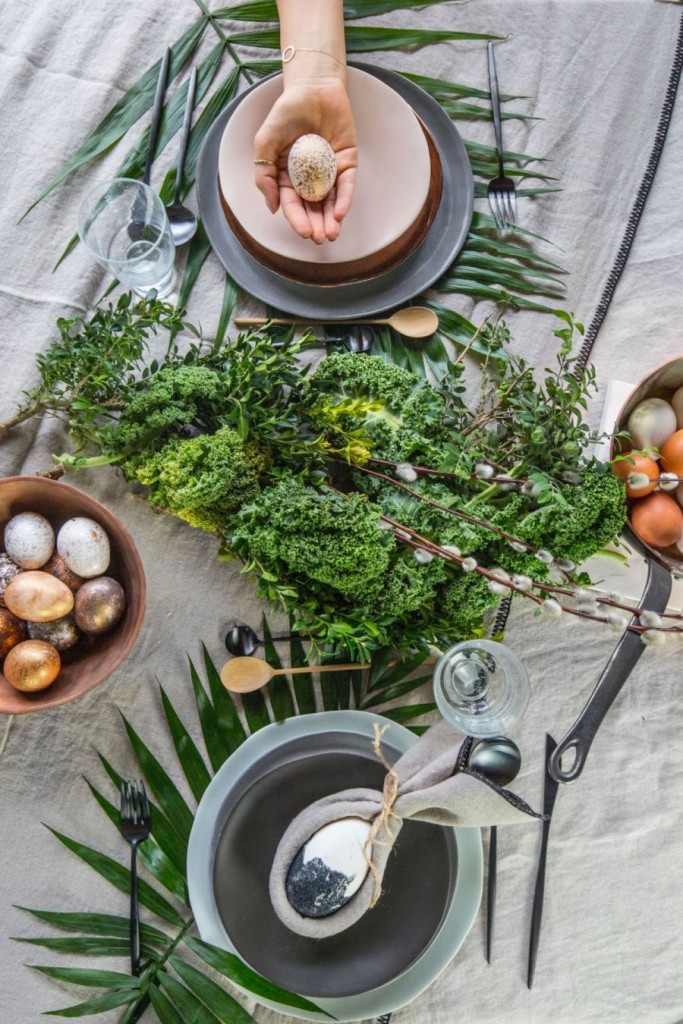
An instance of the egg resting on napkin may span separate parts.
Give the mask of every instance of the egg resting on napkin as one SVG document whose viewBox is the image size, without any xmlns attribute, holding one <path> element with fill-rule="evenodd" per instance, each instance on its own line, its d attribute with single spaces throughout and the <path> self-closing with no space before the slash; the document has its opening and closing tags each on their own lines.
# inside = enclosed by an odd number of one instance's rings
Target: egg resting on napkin
<svg viewBox="0 0 683 1024">
<path fill-rule="evenodd" d="M 293 932 L 312 938 L 324 938 L 340 933 L 355 924 L 375 903 L 381 891 L 381 882 L 390 852 L 400 832 L 403 820 L 407 818 L 448 827 L 474 827 L 512 824 L 542 818 L 521 799 L 467 767 L 467 759 L 461 753 L 456 762 L 456 750 L 463 737 L 446 722 L 440 722 L 425 733 L 395 764 L 385 779 L 384 792 L 369 788 L 348 789 L 325 797 L 310 805 L 291 822 L 279 843 L 271 870 L 269 887 L 272 904 L 280 920 Z M 300 850 L 316 832 L 332 822 L 349 817 L 360 818 L 373 823 L 373 837 L 366 847 L 370 868 L 361 886 L 346 904 L 327 917 L 304 917 L 289 903 L 286 888 L 289 869 Z"/>
</svg>

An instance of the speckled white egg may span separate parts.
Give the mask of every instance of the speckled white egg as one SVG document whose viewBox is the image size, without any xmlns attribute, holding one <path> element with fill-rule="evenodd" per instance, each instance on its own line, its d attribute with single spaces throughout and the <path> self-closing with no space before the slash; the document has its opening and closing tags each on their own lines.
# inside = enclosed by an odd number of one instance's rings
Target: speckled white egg
<svg viewBox="0 0 683 1024">
<path fill-rule="evenodd" d="M 299 851 L 290 866 L 286 881 L 286 892 L 289 903 L 300 915 L 308 917 L 324 917 L 337 911 L 349 901 L 361 887 L 369 869 L 365 848 L 371 832 L 371 823 L 358 817 L 345 817 L 329 823 L 314 833 Z"/>
<path fill-rule="evenodd" d="M 110 545 L 108 536 L 102 527 L 94 520 L 84 517 L 77 517 L 66 521 L 57 534 L 57 550 L 67 567 L 74 573 L 83 578 L 90 578 L 101 575 L 107 570 L 110 562 Z"/>
<path fill-rule="evenodd" d="M 22 569 L 37 569 L 43 566 L 50 558 L 54 550 L 55 538 L 52 526 L 43 515 L 33 512 L 26 512 L 15 515 L 7 522 L 4 532 L 4 542 L 7 555 Z"/>
<path fill-rule="evenodd" d="M 650 398 L 642 401 L 634 408 L 629 417 L 627 425 L 627 429 L 635 448 L 648 451 L 655 448 L 659 449 L 670 436 L 675 432 L 677 424 L 676 413 L 670 404 L 662 399 L 656 398 Z"/>
<path fill-rule="evenodd" d="M 294 190 L 306 201 L 321 201 L 327 196 L 336 181 L 337 172 L 335 152 L 324 138 L 315 134 L 306 134 L 298 138 L 291 147 L 288 158 L 288 173 Z"/>
</svg>

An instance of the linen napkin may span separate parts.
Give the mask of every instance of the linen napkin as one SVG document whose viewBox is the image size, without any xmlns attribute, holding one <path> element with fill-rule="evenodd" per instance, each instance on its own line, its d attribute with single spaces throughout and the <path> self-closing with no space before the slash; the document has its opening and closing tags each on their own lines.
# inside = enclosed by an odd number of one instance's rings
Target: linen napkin
<svg viewBox="0 0 683 1024">
<path fill-rule="evenodd" d="M 462 736 L 445 721 L 429 729 L 390 769 L 381 752 L 381 731 L 376 730 L 374 750 L 388 769 L 382 792 L 369 788 L 348 789 L 328 796 L 310 805 L 291 822 L 278 845 L 271 871 L 269 887 L 273 906 L 280 920 L 292 931 L 311 938 L 325 938 L 343 931 L 355 924 L 380 898 L 382 875 L 405 818 L 449 827 L 458 826 L 474 827 L 511 824 L 542 818 L 517 796 L 502 788 L 466 766 L 473 739 L 467 738 L 456 755 Z M 369 870 L 361 886 L 346 904 L 324 918 L 303 916 L 289 902 L 286 889 L 288 871 L 299 851 L 317 831 L 334 821 L 349 817 L 360 818 L 372 823 L 371 837 L 364 848 Z"/>
</svg>

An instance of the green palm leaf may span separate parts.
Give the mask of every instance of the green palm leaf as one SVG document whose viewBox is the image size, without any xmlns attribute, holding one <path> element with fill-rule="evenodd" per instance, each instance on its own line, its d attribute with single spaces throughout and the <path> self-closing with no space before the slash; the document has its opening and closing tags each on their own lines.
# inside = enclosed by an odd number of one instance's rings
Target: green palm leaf
<svg viewBox="0 0 683 1024">
<path fill-rule="evenodd" d="M 211 766 L 214 772 L 218 770 L 228 755 L 218 724 L 214 708 L 206 693 L 196 669 L 190 658 L 189 660 L 191 679 L 203 738 Z"/>
<path fill-rule="evenodd" d="M 423 75 L 400 71 L 401 76 L 418 85 L 436 99 L 446 99 L 459 96 L 484 99 L 490 102 L 490 91 L 447 81 L 441 79 Z M 529 98 L 522 95 L 500 93 L 501 101 Z"/>
<path fill-rule="evenodd" d="M 151 834 L 146 841 L 138 846 L 138 858 L 156 879 L 173 895 L 189 906 L 189 898 L 183 873 L 176 868 L 159 847 Z M 118 808 L 113 805 L 97 790 L 95 786 L 88 782 L 91 792 L 112 823 L 118 828 L 120 813 Z"/>
<path fill-rule="evenodd" d="M 26 964 L 26 966 L 54 979 L 77 985 L 95 988 L 125 988 L 137 991 L 141 985 L 141 978 L 135 976 L 118 972 L 78 968 L 56 968 L 39 965 Z"/>
<path fill-rule="evenodd" d="M 117 1007 L 136 1001 L 137 997 L 134 992 L 125 989 L 111 992 L 104 995 L 95 997 L 82 1003 L 58 1010 L 45 1011 L 47 1015 L 55 1015 L 65 1017 L 79 1017 L 98 1014 Z"/>
<path fill-rule="evenodd" d="M 268 691 L 272 710 L 275 721 L 283 721 L 294 714 L 294 706 L 289 686 L 288 677 L 284 675 L 278 675 L 268 684 Z M 262 625 L 264 640 L 264 651 L 266 659 L 272 666 L 283 667 L 277 651 L 272 641 L 272 634 L 265 614 L 262 619 Z"/>
<path fill-rule="evenodd" d="M 235 705 L 221 681 L 219 673 L 210 656 L 206 646 L 202 645 L 204 664 L 214 710 L 225 749 L 225 756 L 237 749 L 247 736 L 239 719 Z"/>
<path fill-rule="evenodd" d="M 383 710 L 382 715 L 387 718 L 398 723 L 403 723 L 417 717 L 434 712 L 436 709 L 436 704 L 431 702 Z"/>
<path fill-rule="evenodd" d="M 253 1018 L 237 1001 L 212 980 L 195 968 L 176 957 L 170 957 L 169 963 L 180 977 L 189 990 L 213 1012 L 223 1024 L 252 1024 Z"/>
<path fill-rule="evenodd" d="M 380 689 L 366 696 L 363 700 L 360 706 L 364 710 L 402 698 L 412 693 L 418 688 L 432 680 L 432 674 L 420 676 L 414 679 L 395 683 Z"/>
<path fill-rule="evenodd" d="M 18 908 L 42 921 L 62 930 L 80 932 L 93 936 L 99 936 L 107 938 L 119 937 L 129 939 L 130 923 L 128 917 L 105 914 L 50 912 L 38 910 L 20 906 Z M 141 923 L 140 928 L 141 939 L 151 944 L 158 945 L 165 945 L 168 941 L 168 937 L 161 931 L 147 924 Z"/>
<path fill-rule="evenodd" d="M 245 965 L 237 956 L 201 940 L 193 938 L 185 938 L 185 944 L 207 964 L 233 983 L 260 997 L 297 1009 L 313 1012 L 324 1013 L 321 1009 L 303 997 L 285 990 L 264 978 Z"/>
<path fill-rule="evenodd" d="M 169 860 L 182 875 L 185 871 L 187 844 L 182 841 L 166 816 L 153 801 L 149 800 L 152 822 L 152 835 Z M 98 754 L 102 764 L 118 791 L 122 782 L 122 778 L 102 755 Z"/>
<path fill-rule="evenodd" d="M 110 957 L 116 955 L 124 957 L 128 956 L 130 952 L 130 939 L 101 938 L 97 937 L 78 936 L 78 937 L 32 938 L 10 937 L 15 941 L 40 947 L 64 954 L 77 954 L 85 956 L 105 956 Z M 155 959 L 158 955 L 154 949 L 141 941 L 141 953 L 144 958 Z"/>
<path fill-rule="evenodd" d="M 256 732 L 270 724 L 270 718 L 263 691 L 260 689 L 249 693 L 240 694 L 240 697 L 246 720 L 251 734 Z"/>
<path fill-rule="evenodd" d="M 175 831 L 185 844 L 188 840 L 193 820 L 193 815 L 175 784 L 156 758 L 142 741 L 133 727 L 122 714 L 125 728 L 134 751 L 150 788 Z"/>
<path fill-rule="evenodd" d="M 185 1024 L 185 1020 L 157 987 L 153 985 L 149 990 L 149 994 L 152 1005 L 157 1014 L 161 1024 Z"/>
<path fill-rule="evenodd" d="M 316 703 L 315 692 L 312 673 L 302 673 L 292 676 L 295 697 L 299 714 L 315 713 L 316 709 Z M 297 638 L 293 638 L 290 642 L 290 663 L 292 667 L 304 667 L 309 663 L 303 643 Z M 290 617 L 289 624 L 290 633 L 294 632 L 294 619 Z"/>
<path fill-rule="evenodd" d="M 226 272 L 225 279 L 223 298 L 220 316 L 215 338 L 214 345 L 217 349 L 223 345 L 229 324 L 231 318 L 233 314 L 238 294 L 238 287 L 236 283 L 230 275 Z"/>
<path fill-rule="evenodd" d="M 218 1018 L 191 992 L 176 980 L 162 972 L 158 977 L 159 984 L 182 1015 L 193 1024 L 221 1024 Z"/>
<path fill-rule="evenodd" d="M 130 871 L 111 858 L 70 838 L 54 829 L 46 826 L 55 837 L 89 866 L 118 889 L 127 894 L 130 889 Z M 178 927 L 182 927 L 185 922 L 173 906 L 148 883 L 141 878 L 138 883 L 139 891 L 139 899 L 143 906 L 159 917 Z"/>
<path fill-rule="evenodd" d="M 209 772 L 194 741 L 177 714 L 164 689 L 160 685 L 160 690 L 163 708 L 180 765 L 194 797 L 199 802 L 211 779 Z"/>
<path fill-rule="evenodd" d="M 74 171 L 111 148 L 152 105 L 161 63 L 161 58 L 138 79 L 90 134 L 55 177 L 48 184 L 24 213 L 22 219 L 59 184 Z M 169 68 L 169 81 L 172 81 L 196 49 L 206 28 L 207 20 L 202 18 L 190 26 L 171 48 L 171 60 Z"/>
<path fill-rule="evenodd" d="M 472 33 L 404 28 L 399 29 L 353 25 L 347 26 L 345 36 L 347 53 L 371 52 L 429 45 L 444 41 L 465 40 L 493 40 L 502 38 L 491 34 Z M 263 29 L 236 33 L 230 36 L 230 43 L 236 45 L 251 46 L 269 49 L 280 49 L 280 36 L 279 29 Z"/>
</svg>

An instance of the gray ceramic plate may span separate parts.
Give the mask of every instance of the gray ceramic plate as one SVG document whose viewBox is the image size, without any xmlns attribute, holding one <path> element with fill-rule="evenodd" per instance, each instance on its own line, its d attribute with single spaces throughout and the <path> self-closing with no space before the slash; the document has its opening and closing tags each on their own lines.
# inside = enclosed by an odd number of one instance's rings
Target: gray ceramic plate
<svg viewBox="0 0 683 1024">
<path fill-rule="evenodd" d="M 474 920 L 482 892 L 482 860 L 480 832 L 476 829 L 446 830 L 416 823 L 405 824 L 385 878 L 385 892 L 378 906 L 354 927 L 332 939 L 317 942 L 293 935 L 280 924 L 270 906 L 266 884 L 275 847 L 291 818 L 314 798 L 353 785 L 381 785 L 383 773 L 370 753 L 374 721 L 386 725 L 386 720 L 364 712 L 331 712 L 294 718 L 256 733 L 223 765 L 207 790 L 198 809 L 188 851 L 188 882 L 193 911 L 202 938 L 239 955 L 246 963 L 280 985 L 303 994 L 339 1020 L 357 1020 L 383 1014 L 408 1003 L 433 981 L 459 948 Z M 413 744 L 415 736 L 394 723 L 385 737 L 391 761 Z M 271 1008 L 291 1014 L 291 1008 L 264 1001 Z"/>
<path fill-rule="evenodd" d="M 220 202 L 218 183 L 218 157 L 223 131 L 233 112 L 249 90 L 234 100 L 217 119 L 209 131 L 199 157 L 196 182 L 200 215 L 212 247 L 227 270 L 241 287 L 267 304 L 301 317 L 335 320 L 373 316 L 403 304 L 429 287 L 447 270 L 464 244 L 472 218 L 474 186 L 469 159 L 457 129 L 438 103 L 423 90 L 397 73 L 363 64 L 352 64 L 389 85 L 407 101 L 426 126 L 438 151 L 442 166 L 443 186 L 440 204 L 430 229 L 422 243 L 395 268 L 370 280 L 335 286 L 306 285 L 287 279 L 264 267 L 245 250 L 229 227 Z"/>
</svg>

